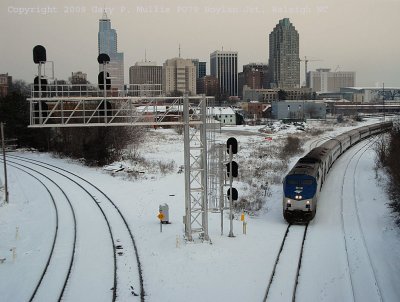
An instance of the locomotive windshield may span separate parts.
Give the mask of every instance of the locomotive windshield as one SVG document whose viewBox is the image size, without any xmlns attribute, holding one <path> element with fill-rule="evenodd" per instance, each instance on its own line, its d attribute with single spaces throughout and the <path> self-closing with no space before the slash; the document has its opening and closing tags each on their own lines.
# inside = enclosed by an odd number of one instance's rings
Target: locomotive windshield
<svg viewBox="0 0 400 302">
<path fill-rule="evenodd" d="M 316 192 L 317 184 L 315 178 L 309 175 L 299 174 L 292 174 L 294 175 L 289 175 L 285 178 L 284 185 L 284 191 L 285 197 L 293 199 L 297 196 L 297 197 L 301 196 L 300 200 L 301 199 L 309 199 L 313 197 Z"/>
<path fill-rule="evenodd" d="M 310 179 L 302 178 L 298 179 L 297 177 L 295 178 L 290 177 L 288 176 L 286 180 L 286 183 L 289 185 L 294 185 L 298 186 L 303 185 L 312 185 L 314 181 L 314 179 Z"/>
</svg>

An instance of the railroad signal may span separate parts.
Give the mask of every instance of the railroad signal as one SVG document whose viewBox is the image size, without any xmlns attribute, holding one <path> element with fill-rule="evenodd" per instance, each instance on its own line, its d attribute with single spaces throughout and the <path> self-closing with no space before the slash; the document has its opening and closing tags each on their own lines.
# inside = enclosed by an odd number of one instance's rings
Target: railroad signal
<svg viewBox="0 0 400 302">
<path fill-rule="evenodd" d="M 238 149 L 238 145 L 237 140 L 233 137 L 232 137 L 227 140 L 227 152 L 229 155 L 230 146 L 231 148 L 232 154 L 237 154 Z"/>
<path fill-rule="evenodd" d="M 234 201 L 238 200 L 238 192 L 236 188 L 232 188 L 232 200 Z M 230 187 L 227 191 L 227 197 L 230 198 L 231 193 L 231 189 Z"/>
<path fill-rule="evenodd" d="M 110 62 L 110 58 L 108 54 L 102 53 L 100 55 L 99 53 L 97 60 L 99 64 L 105 64 L 109 62 Z"/>
<path fill-rule="evenodd" d="M 46 61 L 46 48 L 41 45 L 36 45 L 33 49 L 33 60 L 35 64 L 39 64 Z"/>
<path fill-rule="evenodd" d="M 41 78 L 40 81 L 40 86 L 39 84 L 39 78 L 37 75 L 34 79 L 34 91 L 46 91 L 47 89 L 48 82 L 46 78 Z M 40 90 L 39 88 L 40 87 Z"/>
<path fill-rule="evenodd" d="M 238 177 L 238 164 L 234 161 L 232 161 L 232 177 Z M 227 172 L 227 177 L 230 177 L 230 165 L 231 167 L 230 163 L 228 163 L 226 164 Z"/>
<path fill-rule="evenodd" d="M 99 88 L 100 90 L 104 90 L 104 86 L 106 86 L 105 88 L 106 90 L 110 90 L 111 88 L 111 81 L 110 76 L 108 72 L 107 71 L 106 76 L 103 75 L 105 75 L 103 71 L 98 74 L 98 82 Z M 106 81 L 106 85 L 104 85 L 104 80 Z"/>
</svg>

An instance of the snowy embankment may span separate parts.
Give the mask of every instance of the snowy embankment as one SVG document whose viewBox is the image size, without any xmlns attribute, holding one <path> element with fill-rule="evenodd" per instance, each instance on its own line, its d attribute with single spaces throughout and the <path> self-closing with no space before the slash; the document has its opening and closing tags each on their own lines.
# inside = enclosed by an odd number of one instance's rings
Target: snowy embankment
<svg viewBox="0 0 400 302">
<path fill-rule="evenodd" d="M 23 153 L 17 155 L 42 160 L 74 172 L 102 189 L 120 208 L 127 219 L 136 239 L 143 267 L 146 301 L 262 301 L 280 244 L 287 225 L 282 216 L 282 189 L 280 183 L 270 184 L 264 207 L 257 215 L 250 217 L 246 215 L 247 235 L 242 233 L 242 224 L 238 219 L 234 219 L 234 238 L 227 237 L 230 222 L 224 216 L 224 232 L 221 236 L 220 213 L 209 213 L 209 232 L 211 243 L 187 243 L 183 240 L 184 190 L 184 173 L 178 173 L 183 161 L 183 139 L 172 130 L 153 130 L 142 152 L 144 158 L 167 162 L 175 161 L 174 171 L 168 174 L 142 173 L 133 181 L 126 180 L 127 176 L 114 177 L 102 169 L 87 168 L 71 161 L 54 158 L 47 154 Z M 9 168 L 10 204 L 0 206 L 0 259 L 4 259 L 0 266 L 0 297 L 6 297 L 8 301 L 26 300 L 31 294 L 29 283 L 39 275 L 44 256 L 48 253 L 54 221 L 51 205 L 44 191 L 27 176 L 23 176 L 14 169 Z M 307 236 L 297 297 L 298 301 L 352 301 L 349 273 L 358 267 L 348 267 L 341 223 L 340 195 L 343 166 L 349 158 L 344 155 L 332 169 L 320 198 L 318 211 Z M 396 286 L 400 281 L 398 249 L 400 251 L 400 235 L 385 204 L 386 198 L 382 188 L 377 182 L 373 168 L 373 151 L 364 154 L 360 159 L 356 173 L 357 198 L 362 205 L 360 212 L 361 223 L 364 227 L 365 238 L 385 301 L 400 301 L 400 293 Z M 262 134 L 257 130 L 261 127 L 223 127 L 220 137 L 221 141 L 234 135 L 239 141 L 240 152 L 247 155 L 259 144 L 273 144 L 280 137 L 284 138 L 290 129 L 271 134 Z M 163 226 L 161 233 L 157 217 L 158 206 L 166 202 L 169 206 L 171 224 Z M 288 290 L 283 284 L 275 293 L 277 297 Z M 322 135 L 326 137 L 348 129 L 342 128 Z M 308 140 L 303 144 L 306 152 L 314 139 Z M 240 170 L 250 168 L 243 165 L 238 161 Z M 82 290 L 81 301 L 85 301 L 86 293 Z M 272 141 L 265 140 L 265 136 L 272 136 Z"/>
</svg>

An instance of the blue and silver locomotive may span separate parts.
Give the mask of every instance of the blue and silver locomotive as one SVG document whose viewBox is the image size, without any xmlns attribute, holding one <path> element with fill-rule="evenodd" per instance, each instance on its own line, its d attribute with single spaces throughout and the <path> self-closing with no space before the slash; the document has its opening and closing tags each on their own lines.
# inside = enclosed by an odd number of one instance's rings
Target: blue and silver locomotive
<svg viewBox="0 0 400 302">
<path fill-rule="evenodd" d="M 323 185 L 331 167 L 338 157 L 342 154 L 349 148 L 365 138 L 375 134 L 390 130 L 392 126 L 392 122 L 383 122 L 374 125 L 366 126 L 349 131 L 327 141 L 321 145 L 313 149 L 298 161 L 286 176 L 283 182 L 283 215 L 286 221 L 290 223 L 306 223 L 313 219 L 316 213 L 318 199 L 319 193 Z"/>
</svg>

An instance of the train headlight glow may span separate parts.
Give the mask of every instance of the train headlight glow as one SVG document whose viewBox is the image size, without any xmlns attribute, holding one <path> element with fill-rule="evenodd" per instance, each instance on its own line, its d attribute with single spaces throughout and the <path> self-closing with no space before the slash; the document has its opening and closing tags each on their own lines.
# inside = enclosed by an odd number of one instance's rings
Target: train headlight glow
<svg viewBox="0 0 400 302">
<path fill-rule="evenodd" d="M 300 195 L 296 195 L 295 198 L 297 200 L 301 200 L 302 198 L 302 196 Z"/>
</svg>

